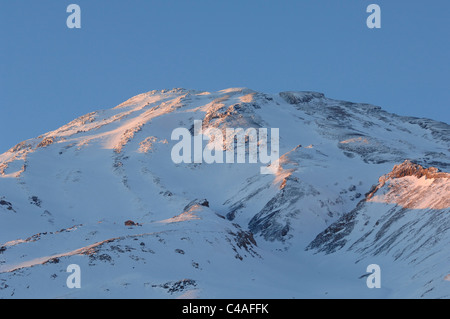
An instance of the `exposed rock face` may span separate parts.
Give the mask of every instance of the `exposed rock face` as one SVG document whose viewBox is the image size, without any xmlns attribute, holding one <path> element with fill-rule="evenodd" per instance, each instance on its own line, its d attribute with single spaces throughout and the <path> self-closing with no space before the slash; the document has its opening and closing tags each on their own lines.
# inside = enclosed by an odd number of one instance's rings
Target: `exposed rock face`
<svg viewBox="0 0 450 319">
<path fill-rule="evenodd" d="M 417 178 L 422 178 L 424 175 L 427 179 L 446 178 L 450 178 L 450 174 L 443 172 L 439 172 L 439 169 L 435 167 L 423 168 L 421 165 L 413 163 L 409 160 L 405 160 L 402 164 L 395 165 L 392 171 L 384 176 L 380 177 L 379 182 L 379 186 L 383 187 L 386 181 L 390 179 L 399 178 L 409 176 L 413 176 Z"/>
<path fill-rule="evenodd" d="M 166 291 L 172 295 L 172 294 L 185 291 L 187 289 L 194 287 L 198 286 L 197 285 L 196 281 L 191 279 L 184 279 L 174 282 L 168 282 L 163 284 L 157 285 L 152 285 L 152 287 L 158 287 L 168 290 Z"/>
<path fill-rule="evenodd" d="M 124 222 L 124 225 L 127 226 L 137 226 L 138 224 L 131 220 L 128 220 Z"/>
<path fill-rule="evenodd" d="M 47 137 L 43 139 L 37 146 L 38 148 L 45 147 L 46 147 L 54 143 L 54 138 L 52 137 Z"/>
<path fill-rule="evenodd" d="M 321 99 L 325 97 L 324 93 L 306 91 L 308 92 L 296 92 L 289 91 L 285 92 L 281 92 L 280 95 L 281 97 L 291 104 L 299 104 L 311 102 L 314 99 Z"/>
<path fill-rule="evenodd" d="M 394 166 L 393 171 L 379 178 L 379 184 L 373 187 L 366 197 L 367 201 L 393 203 L 397 204 L 403 207 L 414 209 L 448 209 L 450 206 L 450 173 L 440 172 L 435 167 L 423 168 L 421 165 L 415 164 L 407 160 L 401 164 Z M 387 190 L 382 194 L 376 194 L 384 185 L 388 184 Z"/>
</svg>

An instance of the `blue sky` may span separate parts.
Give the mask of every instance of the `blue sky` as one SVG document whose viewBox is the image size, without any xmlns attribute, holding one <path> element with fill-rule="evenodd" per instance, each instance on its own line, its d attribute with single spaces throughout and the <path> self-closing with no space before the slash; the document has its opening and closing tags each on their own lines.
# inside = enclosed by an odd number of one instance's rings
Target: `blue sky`
<svg viewBox="0 0 450 319">
<path fill-rule="evenodd" d="M 28 0 L 16 1 L 0 0 L 0 121 L 0 152 L 5 151 L 17 143 L 57 128 L 79 116 L 95 110 L 113 107 L 134 95 L 151 90 L 178 87 L 212 91 L 232 87 L 246 87 L 270 93 L 288 90 L 310 90 L 322 92 L 333 98 L 379 105 L 390 112 L 450 122 L 450 63 L 450 0 L 421 1 L 363 0 L 352 1 L 320 0 L 214 0 L 132 0 L 128 1 L 108 0 Z M 366 27 L 366 8 L 371 2 L 381 6 L 382 28 L 374 31 Z M 68 29 L 66 7 L 74 2 L 81 7 L 82 29 Z"/>
</svg>

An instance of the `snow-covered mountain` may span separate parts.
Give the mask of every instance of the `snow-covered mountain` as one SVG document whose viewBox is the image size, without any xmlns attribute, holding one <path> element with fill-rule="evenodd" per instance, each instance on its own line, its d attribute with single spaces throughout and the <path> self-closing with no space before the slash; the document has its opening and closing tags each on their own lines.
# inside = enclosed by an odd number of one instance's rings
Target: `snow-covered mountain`
<svg viewBox="0 0 450 319">
<path fill-rule="evenodd" d="M 18 144 L 0 156 L 0 297 L 79 298 L 120 298 L 127 297 L 150 298 L 387 298 L 450 298 L 450 173 L 450 126 L 446 123 L 391 114 L 376 106 L 335 100 L 315 92 L 283 92 L 279 94 L 266 94 L 243 88 L 232 88 L 213 93 L 180 89 L 153 91 L 136 96 L 111 109 L 89 113 L 56 130 Z M 224 132 L 228 128 L 279 128 L 279 167 L 270 174 L 260 174 L 261 163 L 174 163 L 170 154 L 178 141 L 172 139 L 172 130 L 181 127 L 193 132 L 194 120 L 202 120 L 204 132 L 214 127 Z M 366 266 L 377 263 L 381 268 L 381 289 L 368 289 Z M 81 288 L 69 289 L 66 284 L 69 264 L 78 264 L 81 270 Z M 213 139 L 203 141 L 203 147 L 213 146 Z"/>
</svg>

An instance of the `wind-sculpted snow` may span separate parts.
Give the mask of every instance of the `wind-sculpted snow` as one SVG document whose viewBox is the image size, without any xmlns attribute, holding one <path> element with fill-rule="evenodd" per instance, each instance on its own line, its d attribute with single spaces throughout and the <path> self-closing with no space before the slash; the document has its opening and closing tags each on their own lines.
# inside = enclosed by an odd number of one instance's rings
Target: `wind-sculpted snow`
<svg viewBox="0 0 450 319">
<path fill-rule="evenodd" d="M 91 112 L 55 130 L 22 142 L 0 155 L 0 297 L 146 297 L 169 298 L 193 296 L 202 298 L 345 297 L 448 297 L 449 231 L 449 180 L 447 171 L 450 166 L 449 127 L 446 123 L 391 114 L 374 105 L 335 100 L 316 92 L 287 92 L 268 94 L 244 88 L 230 88 L 216 93 L 182 89 L 156 90 L 138 95 L 113 108 Z M 171 138 L 175 128 L 184 128 L 193 133 L 194 120 L 201 120 L 206 139 L 208 130 L 278 128 L 280 133 L 278 168 L 268 175 L 260 174 L 261 163 L 174 163 L 170 153 L 177 142 Z M 365 284 L 366 265 L 378 262 L 387 277 L 381 290 L 369 290 Z M 83 278 L 82 288 L 70 290 L 66 285 L 68 264 L 80 264 Z M 232 141 L 224 141 L 223 150 L 233 148 Z"/>
</svg>

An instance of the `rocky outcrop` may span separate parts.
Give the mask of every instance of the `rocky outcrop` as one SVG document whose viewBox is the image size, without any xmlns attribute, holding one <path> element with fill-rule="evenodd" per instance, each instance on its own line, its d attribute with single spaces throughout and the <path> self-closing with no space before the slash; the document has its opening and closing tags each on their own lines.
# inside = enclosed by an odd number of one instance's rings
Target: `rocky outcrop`
<svg viewBox="0 0 450 319">
<path fill-rule="evenodd" d="M 290 104 L 297 104 L 308 103 L 312 101 L 314 99 L 321 99 L 326 97 L 323 93 L 307 91 L 302 92 L 298 92 L 286 91 L 287 92 L 282 92 L 279 94 L 284 100 Z"/>
<path fill-rule="evenodd" d="M 16 212 L 15 211 L 13 208 L 12 203 L 3 199 L 0 199 L 0 207 L 3 207 L 10 211 Z"/>
<path fill-rule="evenodd" d="M 139 226 L 139 224 L 131 220 L 128 220 L 124 222 L 124 225 L 130 227 L 135 226 Z"/>
<path fill-rule="evenodd" d="M 400 164 L 395 166 L 391 172 L 379 178 L 379 183 L 373 186 L 371 190 L 366 194 L 366 200 L 374 202 L 394 203 L 406 208 L 417 209 L 446 209 L 450 207 L 450 174 L 445 172 L 440 172 L 437 168 L 433 167 L 425 168 L 408 160 Z M 379 189 L 385 189 L 381 193 Z"/>
</svg>

